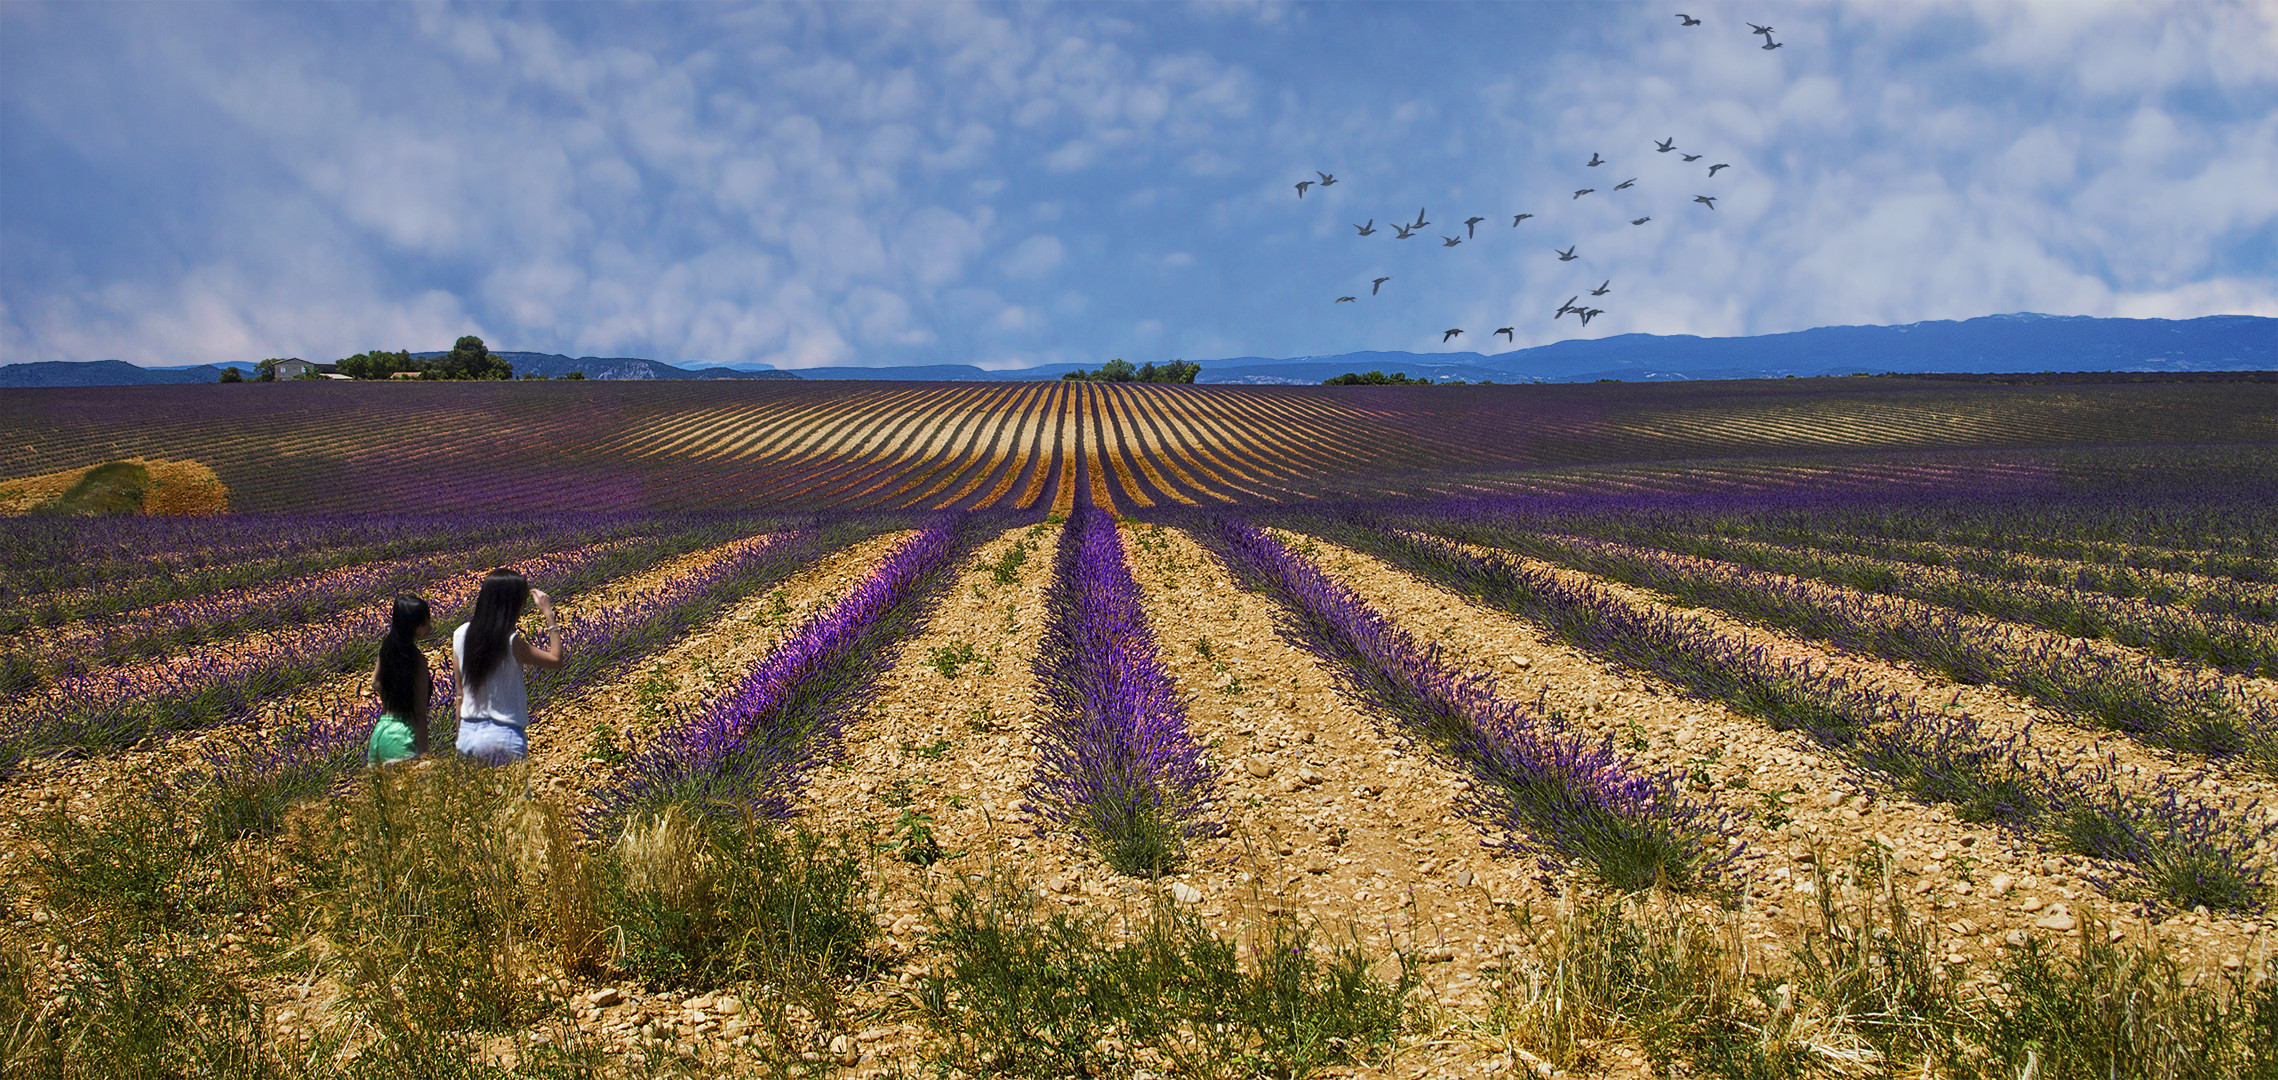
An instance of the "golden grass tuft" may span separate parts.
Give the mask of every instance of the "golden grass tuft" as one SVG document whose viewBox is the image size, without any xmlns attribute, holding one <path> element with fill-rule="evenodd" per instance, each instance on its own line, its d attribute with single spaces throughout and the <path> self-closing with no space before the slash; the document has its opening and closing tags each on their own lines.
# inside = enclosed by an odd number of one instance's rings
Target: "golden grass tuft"
<svg viewBox="0 0 2278 1080">
<path fill-rule="evenodd" d="M 211 468 L 197 461 L 134 457 L 119 463 L 140 467 L 149 477 L 139 499 L 139 513 L 151 514 L 197 515 L 223 513 L 229 509 L 229 489 Z M 0 513 L 17 514 L 52 508 L 92 472 L 114 462 L 101 463 L 10 480 L 0 480 Z"/>
</svg>

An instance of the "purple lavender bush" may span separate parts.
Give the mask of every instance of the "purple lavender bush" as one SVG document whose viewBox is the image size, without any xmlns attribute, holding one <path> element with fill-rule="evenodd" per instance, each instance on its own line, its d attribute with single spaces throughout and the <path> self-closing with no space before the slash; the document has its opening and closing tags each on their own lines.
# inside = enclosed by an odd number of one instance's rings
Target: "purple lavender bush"
<svg viewBox="0 0 2278 1080">
<path fill-rule="evenodd" d="M 1239 581 L 1281 603 L 1278 620 L 1286 635 L 1330 663 L 1347 694 L 1392 720 L 1401 737 L 1424 746 L 1477 781 L 1461 808 L 1491 835 L 1502 834 L 1491 845 L 1538 861 L 1546 876 L 1579 865 L 1613 888 L 1634 890 L 1659 884 L 1685 891 L 1723 887 L 1744 852 L 1731 811 L 1687 795 L 1677 770 L 1638 770 L 1607 741 L 1577 735 L 1541 704 L 1501 699 L 1491 678 L 1459 672 L 1344 587 L 1254 526 L 1213 518 L 1196 531 Z"/>
<path fill-rule="evenodd" d="M 893 664 L 901 642 L 921 630 L 930 604 L 953 578 L 958 554 L 971 546 L 971 527 L 963 515 L 943 515 L 890 555 L 881 566 L 834 606 L 804 622 L 694 718 L 667 729 L 622 765 L 617 774 L 599 793 L 585 824 L 594 835 L 611 835 L 628 820 L 676 804 L 706 815 L 750 814 L 779 819 L 789 816 L 803 774 L 832 751 L 839 730 L 860 708 L 868 690 Z"/>
<path fill-rule="evenodd" d="M 1112 516 L 1087 504 L 1078 507 L 1061 536 L 1048 603 L 1048 621 L 1034 665 L 1043 719 L 1035 735 L 1039 762 L 1028 796 L 1039 817 L 1091 846 L 1117 871 L 1156 878 L 1176 867 L 1190 841 L 1217 833 L 1220 825 L 1205 818 L 1216 791 L 1216 775 L 1187 730 L 1185 705 L 1161 664 L 1136 582 L 1129 571 L 1124 547 Z"/>
</svg>

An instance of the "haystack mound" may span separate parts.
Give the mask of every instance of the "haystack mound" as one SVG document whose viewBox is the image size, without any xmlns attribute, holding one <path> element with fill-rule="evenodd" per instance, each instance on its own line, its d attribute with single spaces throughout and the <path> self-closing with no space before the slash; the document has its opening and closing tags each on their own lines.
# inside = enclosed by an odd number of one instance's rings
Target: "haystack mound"
<svg viewBox="0 0 2278 1080">
<path fill-rule="evenodd" d="M 228 511 L 228 489 L 215 472 L 203 463 L 137 457 L 0 482 L 0 513 L 52 512 L 79 513 L 211 514 Z"/>
</svg>

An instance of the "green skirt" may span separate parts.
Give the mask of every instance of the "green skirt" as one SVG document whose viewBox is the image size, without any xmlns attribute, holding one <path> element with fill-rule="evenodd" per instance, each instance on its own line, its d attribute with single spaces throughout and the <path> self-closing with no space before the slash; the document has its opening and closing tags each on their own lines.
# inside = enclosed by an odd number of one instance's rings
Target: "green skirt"
<svg viewBox="0 0 2278 1080">
<path fill-rule="evenodd" d="M 367 764 L 378 765 L 414 758 L 415 735 L 407 723 L 391 714 L 383 714 L 375 724 L 367 744 Z"/>
</svg>

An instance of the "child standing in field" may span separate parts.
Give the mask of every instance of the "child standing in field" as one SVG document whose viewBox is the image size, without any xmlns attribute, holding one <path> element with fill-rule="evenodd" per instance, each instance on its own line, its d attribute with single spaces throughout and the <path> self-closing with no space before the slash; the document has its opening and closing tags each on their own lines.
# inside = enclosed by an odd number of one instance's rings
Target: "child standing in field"
<svg viewBox="0 0 2278 1080">
<path fill-rule="evenodd" d="M 549 595 L 531 588 L 521 573 L 502 567 L 487 574 L 480 588 L 471 619 L 453 633 L 452 659 L 458 678 L 459 728 L 455 747 L 462 753 L 492 767 L 525 759 L 528 752 L 528 709 L 524 678 L 525 668 L 552 669 L 562 666 L 565 647 Z M 547 646 L 532 646 L 515 629 L 527 605 L 534 600 L 546 623 Z"/>
<path fill-rule="evenodd" d="M 373 766 L 412 758 L 426 752 L 432 684 L 427 660 L 417 642 L 433 632 L 428 603 L 421 597 L 399 594 L 393 601 L 390 630 L 382 642 L 374 673 L 374 688 L 382 709 L 367 742 L 367 761 Z"/>
</svg>

